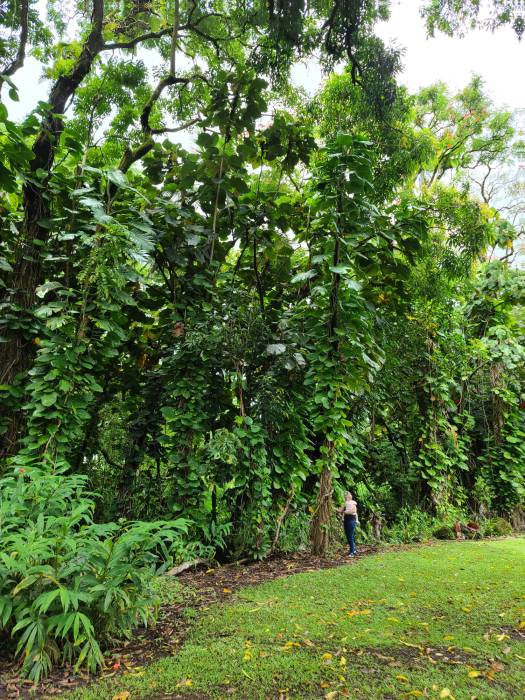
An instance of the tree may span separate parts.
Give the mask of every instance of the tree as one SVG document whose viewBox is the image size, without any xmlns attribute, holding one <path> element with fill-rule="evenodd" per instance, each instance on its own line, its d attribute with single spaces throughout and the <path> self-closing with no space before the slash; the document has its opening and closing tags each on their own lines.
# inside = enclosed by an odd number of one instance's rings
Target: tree
<svg viewBox="0 0 525 700">
<path fill-rule="evenodd" d="M 475 27 L 481 27 L 493 30 L 501 26 L 510 24 L 520 40 L 525 29 L 525 21 L 523 15 L 523 3 L 519 0 L 491 0 L 485 4 L 477 0 L 432 0 L 424 9 L 423 14 L 426 19 L 429 32 L 432 37 L 437 29 L 449 34 L 456 32 L 462 32 Z"/>
</svg>

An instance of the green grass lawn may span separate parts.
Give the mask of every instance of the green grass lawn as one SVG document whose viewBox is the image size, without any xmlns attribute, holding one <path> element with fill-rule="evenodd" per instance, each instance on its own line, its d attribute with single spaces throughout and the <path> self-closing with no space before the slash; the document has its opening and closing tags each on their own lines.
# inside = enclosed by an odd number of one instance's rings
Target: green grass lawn
<svg viewBox="0 0 525 700">
<path fill-rule="evenodd" d="M 131 674 L 100 682 L 68 696 L 87 700 L 110 699 L 122 692 L 130 700 L 161 697 L 216 698 L 329 698 L 435 698 L 478 699 L 525 698 L 525 641 L 518 630 L 525 625 L 525 539 L 444 544 L 378 554 L 340 568 L 292 576 L 239 592 L 235 602 L 207 610 L 178 654 Z"/>
</svg>

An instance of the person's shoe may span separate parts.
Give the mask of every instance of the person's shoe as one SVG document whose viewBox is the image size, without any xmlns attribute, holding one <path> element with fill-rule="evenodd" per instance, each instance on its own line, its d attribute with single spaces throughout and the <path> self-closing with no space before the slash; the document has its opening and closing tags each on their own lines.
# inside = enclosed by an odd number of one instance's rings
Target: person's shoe
<svg viewBox="0 0 525 700">
<path fill-rule="evenodd" d="M 351 552 L 349 552 L 347 556 L 351 558 L 355 557 L 355 554 Z"/>
</svg>

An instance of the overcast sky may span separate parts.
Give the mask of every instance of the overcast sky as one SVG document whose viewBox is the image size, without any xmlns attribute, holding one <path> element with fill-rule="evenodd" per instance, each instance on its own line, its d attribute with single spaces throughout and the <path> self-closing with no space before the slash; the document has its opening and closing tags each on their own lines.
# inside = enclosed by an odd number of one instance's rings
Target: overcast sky
<svg viewBox="0 0 525 700">
<path fill-rule="evenodd" d="M 481 75 L 496 106 L 501 107 L 506 106 L 512 109 L 525 107 L 525 88 L 522 77 L 525 67 L 525 41 L 519 42 L 515 33 L 510 27 L 503 27 L 493 33 L 485 31 L 475 31 L 462 38 L 449 38 L 439 33 L 434 39 L 427 38 L 425 26 L 418 10 L 422 3 L 417 0 L 391 0 L 391 19 L 377 26 L 377 32 L 382 39 L 404 49 L 404 69 L 399 80 L 413 92 L 438 80 L 445 82 L 453 89 L 461 89 L 474 73 Z M 312 93 L 322 79 L 318 66 L 298 66 L 294 71 L 294 79 Z"/>
<path fill-rule="evenodd" d="M 496 106 L 514 109 L 525 106 L 525 89 L 523 83 L 523 74 L 525 66 L 525 41 L 519 43 L 513 30 L 506 26 L 493 33 L 482 31 L 471 32 L 466 38 L 450 38 L 440 35 L 433 39 L 427 39 L 424 24 L 419 13 L 420 2 L 416 0 L 392 0 L 392 15 L 389 21 L 378 26 L 378 33 L 385 41 L 392 41 L 405 49 L 404 68 L 400 81 L 413 91 L 438 80 L 444 81 L 454 89 L 459 89 L 467 83 L 473 73 L 478 73 L 484 78 L 488 90 Z M 41 69 L 36 62 L 29 59 L 25 68 L 17 73 L 15 80 L 20 92 L 20 103 L 9 104 L 11 118 L 19 118 L 34 107 L 36 100 L 46 98 L 47 88 L 40 78 Z M 319 68 L 313 61 L 307 65 L 297 66 L 293 72 L 294 81 L 314 93 L 322 78 Z"/>
</svg>

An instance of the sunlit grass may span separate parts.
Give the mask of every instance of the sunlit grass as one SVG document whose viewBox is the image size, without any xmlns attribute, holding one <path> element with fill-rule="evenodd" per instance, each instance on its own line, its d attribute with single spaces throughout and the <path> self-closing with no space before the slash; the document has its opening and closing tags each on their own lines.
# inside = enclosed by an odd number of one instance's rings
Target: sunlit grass
<svg viewBox="0 0 525 700">
<path fill-rule="evenodd" d="M 121 676 L 76 692 L 73 697 L 88 700 L 111 698 L 116 694 L 128 690 L 131 700 L 172 693 L 215 698 L 335 698 L 352 697 L 361 699 L 419 697 L 487 700 L 525 697 L 525 641 L 517 632 L 525 616 L 525 539 L 511 539 L 487 542 L 451 543 L 372 556 L 341 568 L 292 576 L 240 592 L 235 603 L 210 609 L 199 622 L 177 656 L 164 659 L 134 675 Z"/>
</svg>

